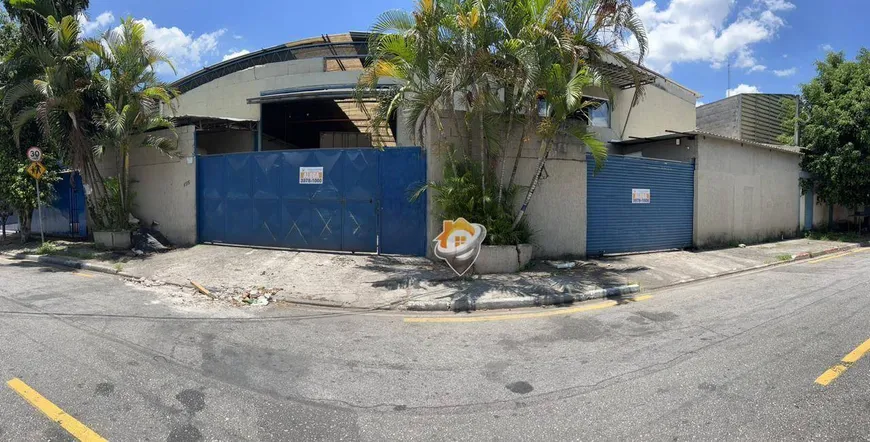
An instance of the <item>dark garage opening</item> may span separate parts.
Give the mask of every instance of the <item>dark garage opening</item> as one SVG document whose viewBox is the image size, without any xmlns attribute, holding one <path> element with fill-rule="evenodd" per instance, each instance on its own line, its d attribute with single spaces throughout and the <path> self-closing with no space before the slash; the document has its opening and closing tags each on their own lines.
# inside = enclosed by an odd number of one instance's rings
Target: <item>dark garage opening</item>
<svg viewBox="0 0 870 442">
<path fill-rule="evenodd" d="M 262 150 L 276 150 L 322 148 L 347 148 L 370 147 L 377 145 L 389 147 L 395 146 L 396 121 L 394 117 L 390 123 L 390 130 L 378 139 L 372 139 L 370 117 L 374 108 L 374 102 L 366 102 L 362 108 L 354 99 L 305 99 L 262 104 L 261 112 L 262 118 Z"/>
</svg>

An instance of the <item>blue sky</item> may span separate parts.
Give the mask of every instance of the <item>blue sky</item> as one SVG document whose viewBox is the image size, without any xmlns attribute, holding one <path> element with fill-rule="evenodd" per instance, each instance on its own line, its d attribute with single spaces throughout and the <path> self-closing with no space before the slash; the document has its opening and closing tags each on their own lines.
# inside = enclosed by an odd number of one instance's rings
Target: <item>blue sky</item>
<svg viewBox="0 0 870 442">
<path fill-rule="evenodd" d="M 633 0 L 648 30 L 651 46 L 647 65 L 704 96 L 699 100 L 708 103 L 725 97 L 727 86 L 727 63 L 731 61 L 731 87 L 743 92 L 795 93 L 798 84 L 808 81 L 814 74 L 814 61 L 824 57 L 825 49 L 843 50 L 852 58 L 863 42 L 870 42 L 870 29 L 864 24 L 870 4 L 865 0 L 705 0 Z M 301 38 L 351 30 L 366 30 L 379 13 L 389 9 L 414 7 L 412 0 L 322 0 L 318 1 L 286 0 L 254 0 L 247 2 L 223 0 L 152 0 L 147 2 L 128 0 L 92 0 L 84 30 L 94 33 L 115 25 L 120 18 L 129 15 L 145 21 L 148 35 L 176 61 L 182 76 L 231 55 L 252 51 Z M 174 78 L 170 73 L 163 73 L 168 78 Z"/>
</svg>

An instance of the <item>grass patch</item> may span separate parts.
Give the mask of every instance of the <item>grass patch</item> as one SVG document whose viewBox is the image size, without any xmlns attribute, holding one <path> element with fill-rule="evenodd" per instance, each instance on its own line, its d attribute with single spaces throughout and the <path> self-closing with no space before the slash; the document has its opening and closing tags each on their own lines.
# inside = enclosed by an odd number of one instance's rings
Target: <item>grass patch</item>
<svg viewBox="0 0 870 442">
<path fill-rule="evenodd" d="M 860 235 L 855 232 L 840 232 L 820 230 L 818 231 L 812 231 L 806 232 L 805 237 L 812 240 L 843 242 L 850 242 L 855 243 L 870 238 L 866 235 Z"/>
<path fill-rule="evenodd" d="M 788 254 L 780 254 L 782 255 L 778 255 L 776 258 L 778 261 L 783 262 L 792 260 L 792 255 Z"/>
<path fill-rule="evenodd" d="M 56 254 L 61 250 L 58 246 L 52 242 L 49 241 L 42 244 L 35 250 L 35 253 L 39 255 L 51 255 Z"/>
<path fill-rule="evenodd" d="M 82 259 L 93 259 L 97 256 L 96 252 L 90 249 L 78 248 L 66 248 L 62 253 L 63 255 L 77 258 Z"/>
<path fill-rule="evenodd" d="M 119 262 L 114 264 L 113 267 L 117 272 L 121 272 L 123 269 L 123 264 Z"/>
</svg>

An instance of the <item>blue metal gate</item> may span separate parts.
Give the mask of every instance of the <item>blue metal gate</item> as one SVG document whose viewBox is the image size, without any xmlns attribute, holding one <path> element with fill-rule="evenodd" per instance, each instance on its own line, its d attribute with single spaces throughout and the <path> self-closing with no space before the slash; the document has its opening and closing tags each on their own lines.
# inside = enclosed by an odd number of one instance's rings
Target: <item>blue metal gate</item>
<svg viewBox="0 0 870 442">
<path fill-rule="evenodd" d="M 610 155 L 603 169 L 595 174 L 595 164 L 590 154 L 587 158 L 587 254 L 593 256 L 614 253 L 637 252 L 691 247 L 693 240 L 694 194 L 694 164 L 635 157 Z"/>
<path fill-rule="evenodd" d="M 198 233 L 200 242 L 326 250 L 396 254 L 424 255 L 426 247 L 425 198 L 411 203 L 407 197 L 425 183 L 425 159 L 420 148 L 365 149 L 317 149 L 240 153 L 197 157 Z"/>
<path fill-rule="evenodd" d="M 60 175 L 62 179 L 54 184 L 55 192 L 57 197 L 50 205 L 42 206 L 44 227 L 40 226 L 40 219 L 37 209 L 33 211 L 31 219 L 31 228 L 33 232 L 43 231 L 46 235 L 77 238 L 87 238 L 88 234 L 85 194 L 81 175 L 76 172 L 65 172 Z"/>
</svg>

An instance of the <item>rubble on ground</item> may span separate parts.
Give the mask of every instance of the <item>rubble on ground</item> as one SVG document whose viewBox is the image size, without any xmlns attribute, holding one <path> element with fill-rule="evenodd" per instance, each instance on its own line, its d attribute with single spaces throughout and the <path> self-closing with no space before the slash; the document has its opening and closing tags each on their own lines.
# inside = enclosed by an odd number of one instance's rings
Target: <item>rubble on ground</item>
<svg viewBox="0 0 870 442">
<path fill-rule="evenodd" d="M 137 230 L 133 231 L 132 236 L 133 247 L 132 250 L 138 257 L 148 253 L 163 252 L 170 250 L 172 246 L 170 242 L 161 234 L 157 230 L 141 227 Z"/>
<path fill-rule="evenodd" d="M 162 281 L 154 280 L 142 277 L 136 278 L 138 277 L 132 277 L 130 278 L 124 278 L 129 282 L 130 282 L 147 287 L 158 287 L 166 285 L 166 283 Z"/>
<path fill-rule="evenodd" d="M 233 300 L 239 303 L 255 306 L 264 306 L 268 304 L 277 293 L 281 291 L 281 289 L 275 288 L 256 287 L 243 291 L 239 294 L 232 296 Z"/>
</svg>

